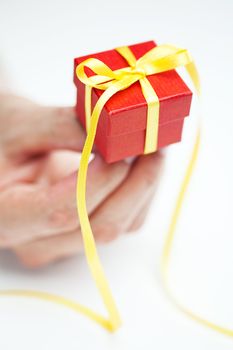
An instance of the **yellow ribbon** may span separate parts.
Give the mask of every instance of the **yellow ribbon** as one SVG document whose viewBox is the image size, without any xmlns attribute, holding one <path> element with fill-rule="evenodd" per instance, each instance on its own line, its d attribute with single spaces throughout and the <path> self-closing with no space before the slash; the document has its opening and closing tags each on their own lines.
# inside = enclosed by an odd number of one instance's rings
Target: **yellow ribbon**
<svg viewBox="0 0 233 350">
<path fill-rule="evenodd" d="M 126 46 L 116 50 L 126 59 L 130 66 L 119 70 L 113 71 L 101 61 L 91 58 L 81 63 L 77 68 L 77 74 L 79 78 L 86 86 L 86 112 L 88 120 L 88 133 L 81 157 L 80 165 L 77 182 L 77 206 L 83 238 L 86 256 L 91 272 L 106 308 L 108 314 L 107 318 L 102 316 L 86 307 L 66 298 L 43 292 L 18 290 L 7 290 L 0 292 L 1 295 L 12 296 L 32 297 L 56 303 L 67 307 L 88 317 L 110 331 L 116 330 L 121 324 L 120 318 L 98 255 L 86 208 L 86 178 L 89 159 L 95 138 L 98 121 L 101 111 L 105 104 L 113 95 L 119 91 L 127 88 L 135 82 L 140 81 L 143 93 L 148 105 L 148 120 L 146 133 L 145 154 L 155 150 L 157 145 L 155 137 L 158 126 L 158 119 L 159 105 L 157 96 L 151 87 L 145 76 L 177 68 L 181 66 L 185 67 L 191 78 L 198 93 L 200 93 L 200 85 L 197 71 L 194 64 L 187 50 L 179 49 L 170 45 L 162 45 L 151 50 L 138 60 L 136 61 L 131 51 Z M 198 322 L 218 332 L 226 335 L 233 336 L 233 330 L 227 329 L 211 322 L 195 314 L 178 302 L 169 288 L 167 275 L 175 230 L 184 199 L 185 194 L 187 190 L 198 154 L 200 141 L 200 133 L 199 131 L 197 137 L 189 164 L 183 180 L 166 239 L 162 259 L 163 278 L 165 283 L 165 287 L 168 294 L 177 307 L 187 315 Z M 92 113 L 90 105 L 91 91 L 93 87 L 100 89 L 105 90 L 97 102 Z M 91 77 L 87 77 L 83 67 L 88 67 L 94 71 L 97 75 Z M 153 133 L 147 129 L 151 126 Z"/>
<path fill-rule="evenodd" d="M 148 104 L 147 125 L 145 147 L 145 153 L 155 152 L 157 145 L 158 121 L 159 115 L 159 101 L 155 92 L 146 77 L 152 74 L 159 73 L 182 66 L 186 67 L 196 85 L 199 90 L 199 84 L 198 75 L 194 64 L 187 50 L 177 48 L 170 45 L 162 45 L 156 47 L 149 51 L 137 61 L 128 46 L 115 49 L 126 59 L 130 66 L 128 67 L 112 71 L 108 66 L 98 59 L 90 58 L 84 61 L 77 66 L 76 70 L 77 78 L 87 86 L 85 102 L 88 131 L 86 140 L 81 157 L 77 185 L 77 205 L 86 256 L 91 272 L 106 308 L 109 316 L 110 328 L 113 330 L 117 329 L 121 323 L 119 315 L 111 293 L 102 267 L 97 253 L 86 207 L 86 178 L 89 159 L 95 138 L 98 121 L 102 110 L 107 101 L 115 94 L 120 91 L 126 89 L 137 81 L 140 82 L 143 94 Z M 91 88 L 96 88 L 105 90 L 98 100 L 90 117 L 91 95 Z M 85 67 L 91 69 L 96 75 L 88 77 L 85 71 Z"/>
<path fill-rule="evenodd" d="M 212 322 L 196 314 L 181 303 L 177 299 L 174 295 L 170 286 L 169 285 L 169 280 L 168 275 L 171 255 L 176 227 L 180 214 L 184 200 L 185 195 L 187 191 L 194 169 L 198 156 L 200 145 L 201 133 L 199 127 L 194 145 L 191 156 L 178 196 L 174 209 L 173 213 L 164 245 L 161 263 L 162 269 L 162 276 L 165 290 L 168 296 L 177 308 L 189 317 L 195 321 L 219 333 L 229 336 L 233 337 L 233 330 L 219 325 Z"/>
</svg>

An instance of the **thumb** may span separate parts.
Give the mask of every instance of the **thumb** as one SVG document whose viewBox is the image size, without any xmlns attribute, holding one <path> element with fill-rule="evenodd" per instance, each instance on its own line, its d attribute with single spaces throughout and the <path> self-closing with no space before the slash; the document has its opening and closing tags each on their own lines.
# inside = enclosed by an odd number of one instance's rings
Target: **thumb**
<svg viewBox="0 0 233 350">
<path fill-rule="evenodd" d="M 7 156 L 17 156 L 25 154 L 27 155 L 59 149 L 66 149 L 78 151 L 82 149 L 85 139 L 85 133 L 78 121 L 76 117 L 74 108 L 70 107 L 46 107 L 27 102 L 23 103 L 21 99 L 21 103 L 8 103 L 7 107 L 0 111 L 0 126 L 2 138 L 1 141 L 3 150 Z"/>
<path fill-rule="evenodd" d="M 33 121 L 31 117 L 31 123 L 25 128 L 25 132 L 28 138 L 26 145 L 28 147 L 27 143 L 30 142 L 29 147 L 31 150 L 40 151 L 47 151 L 59 149 L 66 149 L 78 151 L 82 150 L 85 139 L 85 132 L 78 120 L 75 114 L 75 109 L 72 107 L 39 107 L 36 109 Z"/>
</svg>

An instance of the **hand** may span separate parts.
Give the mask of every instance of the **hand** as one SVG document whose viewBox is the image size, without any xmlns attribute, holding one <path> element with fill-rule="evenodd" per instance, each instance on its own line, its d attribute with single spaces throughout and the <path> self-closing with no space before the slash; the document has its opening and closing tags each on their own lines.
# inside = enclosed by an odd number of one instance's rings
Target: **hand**
<svg viewBox="0 0 233 350">
<path fill-rule="evenodd" d="M 82 241 L 79 222 L 76 211 L 75 189 L 78 164 L 78 154 L 82 149 L 85 139 L 85 133 L 76 119 L 73 108 L 43 107 L 25 99 L 11 95 L 1 94 L 0 99 L 0 244 L 1 249 L 11 249 L 18 257 L 22 263 L 29 267 L 38 267 L 53 261 L 76 253 L 82 250 Z M 163 161 L 162 155 L 158 152 L 152 155 L 140 157 L 131 164 L 123 161 L 108 166 L 97 154 L 92 161 L 88 169 L 87 188 L 87 207 L 96 241 L 102 243 L 111 241 L 123 233 L 137 230 L 142 225 L 159 180 Z M 58 152 L 66 149 L 66 153 Z"/>
</svg>

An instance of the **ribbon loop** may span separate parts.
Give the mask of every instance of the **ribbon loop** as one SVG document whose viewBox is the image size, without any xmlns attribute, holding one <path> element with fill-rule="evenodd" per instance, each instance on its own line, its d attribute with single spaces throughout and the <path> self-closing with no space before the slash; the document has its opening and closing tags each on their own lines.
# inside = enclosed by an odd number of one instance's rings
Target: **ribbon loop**
<svg viewBox="0 0 233 350">
<path fill-rule="evenodd" d="M 105 64 L 101 61 L 97 59 L 93 58 L 90 58 L 80 63 L 76 68 L 76 74 L 79 80 L 85 84 L 86 85 L 100 89 L 104 90 L 108 87 L 104 83 L 111 81 L 113 81 L 117 79 L 117 75 Z M 86 71 L 85 73 L 85 68 L 88 68 L 92 70 L 96 75 L 97 76 L 87 76 Z"/>
<path fill-rule="evenodd" d="M 129 65 L 129 66 L 133 67 L 135 66 L 137 61 L 136 60 L 135 56 L 134 55 L 130 49 L 129 47 L 125 46 L 121 47 L 116 48 L 116 51 L 126 60 Z"/>
</svg>

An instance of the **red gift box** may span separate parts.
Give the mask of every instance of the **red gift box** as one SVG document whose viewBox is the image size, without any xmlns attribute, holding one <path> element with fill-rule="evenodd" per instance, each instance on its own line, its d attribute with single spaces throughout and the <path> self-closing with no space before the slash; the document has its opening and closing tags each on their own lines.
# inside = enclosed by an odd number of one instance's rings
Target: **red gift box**
<svg viewBox="0 0 233 350">
<path fill-rule="evenodd" d="M 100 153 L 108 163 L 114 162 L 130 156 L 136 156 L 144 153 L 147 115 L 147 103 L 142 93 L 140 83 L 136 82 L 128 88 L 115 94 L 105 105 L 100 116 L 95 140 L 95 144 Z M 154 89 L 159 99 L 160 105 L 159 119 L 158 140 L 157 149 L 181 141 L 184 118 L 189 115 L 192 97 L 192 93 L 184 82 L 175 70 L 171 70 L 166 72 L 154 74 L 146 77 Z M 78 64 L 89 58 L 98 58 L 114 70 L 129 66 L 124 58 L 115 50 L 106 51 L 77 58 L 74 61 L 74 82 L 77 88 L 77 103 L 76 107 L 77 115 L 85 128 L 85 86 L 77 77 L 75 71 Z M 144 43 L 129 46 L 137 60 L 156 45 L 152 40 Z M 92 91 L 92 109 L 103 92 L 104 91 L 94 88 Z M 90 76 L 94 74 L 88 68 L 85 72 Z"/>
</svg>

